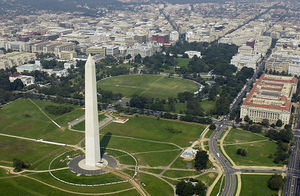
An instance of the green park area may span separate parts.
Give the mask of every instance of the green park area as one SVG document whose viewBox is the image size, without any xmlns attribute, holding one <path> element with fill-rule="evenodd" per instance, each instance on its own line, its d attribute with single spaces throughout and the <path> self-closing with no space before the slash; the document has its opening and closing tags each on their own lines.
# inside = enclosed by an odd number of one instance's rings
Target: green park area
<svg viewBox="0 0 300 196">
<path fill-rule="evenodd" d="M 269 139 L 265 137 L 261 134 L 254 133 L 238 129 L 231 129 L 229 133 L 226 137 L 223 145 L 226 152 L 230 157 L 237 165 L 256 166 L 281 166 L 274 163 L 273 160 L 274 154 L 276 153 L 277 145 L 274 141 L 270 141 Z M 242 156 L 237 154 L 238 149 L 246 149 L 246 156 Z"/>
<path fill-rule="evenodd" d="M 14 158 L 22 160 L 30 165 L 30 169 L 47 169 L 50 160 L 58 154 L 70 149 L 62 146 L 48 144 L 36 141 L 41 139 L 49 141 L 70 144 L 77 144 L 83 136 L 81 133 L 72 132 L 66 129 L 67 122 L 73 120 L 83 114 L 83 112 L 79 107 L 73 106 L 72 111 L 64 114 L 56 115 L 49 113 L 45 109 L 48 105 L 61 107 L 62 105 L 57 104 L 47 101 L 23 99 L 19 99 L 6 105 L 0 110 L 0 134 L 7 134 L 5 135 L 0 135 L 0 164 L 6 164 L 10 167 Z M 49 118 L 50 118 L 59 124 L 62 128 L 57 127 Z"/>
<path fill-rule="evenodd" d="M 158 141 L 177 144 L 182 147 L 186 147 L 191 145 L 190 142 L 198 138 L 204 129 L 205 127 L 201 125 L 193 123 L 189 123 L 177 121 L 158 119 L 150 117 L 136 116 L 138 117 L 130 117 L 128 122 L 124 124 L 112 123 L 104 128 L 102 132 L 103 133 L 111 132 L 113 136 L 114 135 L 129 136 L 137 138 Z"/>
<path fill-rule="evenodd" d="M 104 90 L 108 90 L 114 93 L 120 93 L 126 97 L 130 97 L 135 94 L 152 98 L 160 98 L 177 97 L 177 93 L 186 91 L 193 92 L 197 90 L 197 87 L 194 82 L 189 80 L 178 78 L 172 77 L 168 77 L 156 75 L 122 75 L 124 76 L 119 76 L 107 78 L 102 80 L 98 82 L 98 87 Z"/>
<path fill-rule="evenodd" d="M 58 104 L 43 100 L 19 99 L 4 106 L 0 111 L 0 134 L 8 134 L 0 136 L 0 165 L 13 167 L 13 159 L 17 158 L 30 165 L 29 170 L 35 170 L 44 171 L 32 175 L 1 180 L 0 187 L 7 187 L 1 191 L 6 195 L 19 195 L 20 191 L 26 195 L 74 195 L 80 193 L 113 193 L 108 195 L 134 196 L 139 194 L 133 188 L 131 184 L 126 182 L 118 184 L 92 187 L 76 186 L 61 182 L 52 177 L 47 170 L 51 161 L 52 163 L 51 169 L 65 168 L 64 169 L 51 172 L 58 178 L 71 183 L 93 184 L 119 181 L 123 179 L 110 173 L 94 176 L 79 176 L 71 172 L 67 167 L 67 153 L 78 152 L 71 146 L 62 146 L 43 143 L 38 140 L 42 139 L 48 141 L 66 143 L 74 146 L 84 137 L 83 133 L 67 130 L 68 123 L 82 116 L 84 112 L 81 107 L 65 104 Z M 112 123 L 100 130 L 101 137 L 100 144 L 105 153 L 114 157 L 118 162 L 124 166 L 123 172 L 133 175 L 136 162 L 143 168 L 136 178 L 145 184 L 144 189 L 152 195 L 173 195 L 173 188 L 169 185 L 179 183 L 178 177 L 197 176 L 208 186 L 216 175 L 212 174 L 208 175 L 193 171 L 194 162 L 189 162 L 190 167 L 178 157 L 184 147 L 190 146 L 200 135 L 205 127 L 198 124 L 140 116 L 132 117 L 125 123 Z M 84 121 L 76 125 L 81 131 L 84 126 Z M 166 167 L 163 177 L 158 175 L 164 171 L 156 167 Z M 4 170 L 0 170 L 0 177 L 8 176 Z M 105 115 L 99 115 L 99 120 L 104 119 Z M 59 124 L 61 128 L 54 124 L 52 120 Z M 80 146 L 84 147 L 84 141 Z M 65 108 L 62 113 L 61 108 Z M 180 171 L 175 169 L 180 167 Z"/>
<path fill-rule="evenodd" d="M 207 186 L 213 185 L 212 184 L 215 180 L 218 174 L 213 172 L 209 172 L 204 174 L 203 174 L 196 178 L 197 180 L 201 181 Z"/>
<path fill-rule="evenodd" d="M 184 58 L 178 57 L 177 60 L 177 66 L 182 67 L 187 67 L 190 61 L 190 59 L 188 58 Z"/>
<path fill-rule="evenodd" d="M 207 114 L 211 113 L 209 112 L 215 109 L 216 105 L 216 101 L 211 101 L 207 99 L 205 99 L 200 102 L 200 106 L 206 114 Z"/>
<path fill-rule="evenodd" d="M 275 191 L 271 190 L 268 186 L 268 181 L 271 177 L 271 175 L 248 175 L 244 174 L 246 175 L 241 175 L 242 181 L 242 186 L 240 196 L 259 196 L 257 195 L 269 196 L 278 195 L 277 191 Z"/>
<path fill-rule="evenodd" d="M 68 122 L 77 118 L 83 114 L 83 112 L 79 107 L 74 106 L 72 111 L 64 114 L 58 115 L 51 114 L 46 111 L 45 107 L 49 105 L 60 105 L 47 101 L 34 100 L 24 99 L 19 99 L 3 107 L 0 111 L 0 133 L 12 135 L 17 136 L 21 136 L 34 139 L 42 139 L 52 141 L 65 143 L 70 144 L 76 144 L 82 138 L 82 134 L 68 131 L 66 128 Z M 60 128 L 53 123 L 48 117 L 49 117 L 60 125 L 63 128 Z"/>
</svg>

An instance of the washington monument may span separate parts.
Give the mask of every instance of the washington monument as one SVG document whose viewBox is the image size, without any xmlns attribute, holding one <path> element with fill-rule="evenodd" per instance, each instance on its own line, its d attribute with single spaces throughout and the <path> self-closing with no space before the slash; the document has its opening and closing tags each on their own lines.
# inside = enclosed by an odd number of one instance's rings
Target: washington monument
<svg viewBox="0 0 300 196">
<path fill-rule="evenodd" d="M 97 94 L 96 77 L 95 66 L 95 62 L 90 54 L 85 65 L 85 165 L 95 167 L 100 161 L 100 151 L 99 130 L 98 113 Z"/>
</svg>

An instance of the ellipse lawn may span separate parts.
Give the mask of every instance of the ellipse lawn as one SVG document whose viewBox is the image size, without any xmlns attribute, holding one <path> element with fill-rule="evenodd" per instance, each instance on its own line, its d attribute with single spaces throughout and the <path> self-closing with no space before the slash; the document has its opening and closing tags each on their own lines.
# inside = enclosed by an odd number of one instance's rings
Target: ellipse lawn
<svg viewBox="0 0 300 196">
<path fill-rule="evenodd" d="M 173 77 L 169 77 L 157 75 L 123 75 L 114 77 L 106 78 L 98 82 L 98 87 L 104 90 L 108 90 L 114 93 L 120 93 L 126 97 L 130 97 L 135 94 L 153 98 L 160 98 L 177 97 L 177 93 L 186 91 L 193 92 L 197 90 L 198 88 L 196 84 L 193 81 L 185 79 Z"/>
</svg>

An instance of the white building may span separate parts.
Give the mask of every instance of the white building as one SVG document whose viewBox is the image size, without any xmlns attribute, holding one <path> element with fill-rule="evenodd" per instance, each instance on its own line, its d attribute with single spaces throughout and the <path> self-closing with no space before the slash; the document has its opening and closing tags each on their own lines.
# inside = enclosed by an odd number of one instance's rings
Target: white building
<svg viewBox="0 0 300 196">
<path fill-rule="evenodd" d="M 17 67 L 16 66 L 17 72 L 21 73 L 25 71 L 29 72 L 36 71 L 36 70 L 39 71 L 43 68 L 39 65 L 35 64 L 25 64 Z"/>
<path fill-rule="evenodd" d="M 197 56 L 198 58 L 202 58 L 201 53 L 202 52 L 196 51 L 185 51 L 185 54 L 187 54 L 189 58 L 194 58 L 192 57 Z"/>
<path fill-rule="evenodd" d="M 295 75 L 300 76 L 300 56 L 289 56 L 290 62 L 288 70 L 288 73 L 294 76 Z"/>
<path fill-rule="evenodd" d="M 170 34 L 170 41 L 175 42 L 177 42 L 179 39 L 179 33 L 176 31 L 172 31 Z"/>
<path fill-rule="evenodd" d="M 54 74 L 56 77 L 60 77 L 67 76 L 68 74 L 68 73 L 67 69 L 43 69 L 40 71 L 43 71 L 49 74 L 50 75 Z"/>
<path fill-rule="evenodd" d="M 231 64 L 235 65 L 238 69 L 239 70 L 240 70 L 244 67 L 253 68 L 255 71 L 257 65 L 261 59 L 261 57 L 260 55 L 252 54 L 238 54 L 234 56 L 233 56 L 231 60 Z"/>
<path fill-rule="evenodd" d="M 144 57 L 153 55 L 156 52 L 160 51 L 160 47 L 159 45 L 155 43 L 152 43 L 142 44 L 137 43 L 131 47 L 127 49 L 127 54 L 129 54 L 134 57 L 135 56 L 139 54 L 144 58 Z"/>
<path fill-rule="evenodd" d="M 253 54 L 253 48 L 249 46 L 248 46 L 245 44 L 243 44 L 240 48 L 239 46 L 238 53 L 243 54 Z"/>
<path fill-rule="evenodd" d="M 104 47 L 106 50 L 106 56 L 116 56 L 120 54 L 119 48 L 116 46 L 106 46 Z"/>
</svg>

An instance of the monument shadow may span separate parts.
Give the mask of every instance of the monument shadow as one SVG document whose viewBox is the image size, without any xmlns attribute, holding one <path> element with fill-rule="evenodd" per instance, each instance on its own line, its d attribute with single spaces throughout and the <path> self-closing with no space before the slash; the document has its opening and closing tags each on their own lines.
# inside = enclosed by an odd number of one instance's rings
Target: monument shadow
<svg viewBox="0 0 300 196">
<path fill-rule="evenodd" d="M 108 145 L 111 138 L 112 134 L 113 133 L 109 132 L 105 134 L 102 138 L 100 142 L 100 157 L 103 158 L 103 156 L 106 151 Z"/>
</svg>

